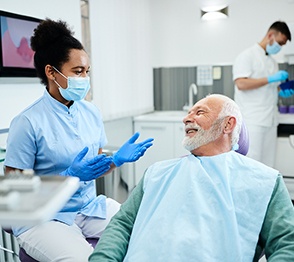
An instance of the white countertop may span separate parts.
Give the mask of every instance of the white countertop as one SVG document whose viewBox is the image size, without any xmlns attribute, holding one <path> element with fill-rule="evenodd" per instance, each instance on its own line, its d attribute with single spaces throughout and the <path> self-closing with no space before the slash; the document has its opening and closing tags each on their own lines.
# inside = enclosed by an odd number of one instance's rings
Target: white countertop
<svg viewBox="0 0 294 262">
<path fill-rule="evenodd" d="M 134 121 L 139 122 L 143 121 L 146 122 L 182 122 L 183 118 L 187 115 L 187 112 L 185 111 L 155 111 L 146 114 L 134 117 Z"/>
<path fill-rule="evenodd" d="M 281 114 L 281 112 L 278 117 L 278 120 L 280 124 L 294 124 L 294 114 L 288 114 L 290 113 L 285 114 Z"/>
</svg>

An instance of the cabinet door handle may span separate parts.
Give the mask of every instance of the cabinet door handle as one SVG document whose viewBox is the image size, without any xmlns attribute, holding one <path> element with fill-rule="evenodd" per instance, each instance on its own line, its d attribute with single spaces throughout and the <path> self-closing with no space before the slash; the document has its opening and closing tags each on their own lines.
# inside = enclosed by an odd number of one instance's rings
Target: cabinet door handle
<svg viewBox="0 0 294 262">
<path fill-rule="evenodd" d="M 149 126 L 141 126 L 141 129 L 148 130 L 164 130 L 167 128 L 163 127 Z"/>
<path fill-rule="evenodd" d="M 289 138 L 290 144 L 294 149 L 294 135 L 290 135 Z"/>
</svg>

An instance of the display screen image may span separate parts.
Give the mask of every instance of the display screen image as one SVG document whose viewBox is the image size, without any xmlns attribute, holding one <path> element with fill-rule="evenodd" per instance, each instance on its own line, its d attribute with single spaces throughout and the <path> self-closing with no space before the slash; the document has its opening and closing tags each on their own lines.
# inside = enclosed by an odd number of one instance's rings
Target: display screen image
<svg viewBox="0 0 294 262">
<path fill-rule="evenodd" d="M 23 76 L 34 76 L 36 75 L 34 67 L 34 52 L 30 46 L 30 39 L 33 34 L 34 30 L 38 25 L 41 20 L 36 18 L 19 15 L 0 11 L 1 48 L 1 55 L 0 76 L 10 76 L 14 77 Z"/>
</svg>

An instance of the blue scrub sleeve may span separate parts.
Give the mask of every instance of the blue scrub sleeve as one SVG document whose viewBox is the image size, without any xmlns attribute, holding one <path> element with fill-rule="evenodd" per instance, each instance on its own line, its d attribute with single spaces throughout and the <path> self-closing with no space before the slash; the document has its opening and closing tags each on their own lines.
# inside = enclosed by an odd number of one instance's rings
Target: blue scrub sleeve
<svg viewBox="0 0 294 262">
<path fill-rule="evenodd" d="M 7 143 L 6 155 L 4 165 L 19 169 L 33 169 L 34 167 L 35 155 L 37 151 L 37 147 L 35 141 L 33 128 L 32 128 L 31 124 L 25 115 L 20 115 L 13 120 L 11 124 L 9 129 L 9 133 Z"/>
</svg>

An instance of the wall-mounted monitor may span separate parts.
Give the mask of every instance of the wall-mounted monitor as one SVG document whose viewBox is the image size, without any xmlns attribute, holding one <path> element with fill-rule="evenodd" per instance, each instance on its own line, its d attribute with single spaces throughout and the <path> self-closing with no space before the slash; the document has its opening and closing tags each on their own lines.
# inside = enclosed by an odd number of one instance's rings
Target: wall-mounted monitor
<svg viewBox="0 0 294 262">
<path fill-rule="evenodd" d="M 0 77 L 36 77 L 36 72 L 34 68 L 34 52 L 30 46 L 30 39 L 33 34 L 34 29 L 37 27 L 41 20 L 37 18 L 16 14 L 11 13 L 0 10 L 0 29 L 1 33 L 0 46 Z"/>
</svg>

